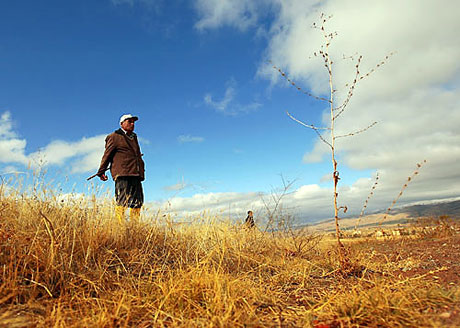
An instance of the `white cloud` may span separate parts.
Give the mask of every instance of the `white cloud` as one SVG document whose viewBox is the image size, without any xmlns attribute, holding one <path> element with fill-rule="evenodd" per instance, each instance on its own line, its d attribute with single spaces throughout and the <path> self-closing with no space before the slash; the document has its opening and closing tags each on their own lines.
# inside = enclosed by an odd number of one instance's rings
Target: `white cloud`
<svg viewBox="0 0 460 328">
<path fill-rule="evenodd" d="M 185 143 L 200 143 L 204 141 L 204 139 L 203 137 L 187 135 L 181 135 L 177 137 L 177 141 L 182 144 Z"/>
<path fill-rule="evenodd" d="M 191 197 L 173 197 L 168 202 L 168 212 L 176 214 L 181 217 L 194 216 L 198 215 L 204 211 L 210 211 L 217 214 L 224 215 L 242 215 L 250 209 L 256 208 L 262 208 L 263 204 L 258 193 L 243 193 L 230 192 L 226 193 L 218 193 L 196 194 Z M 155 203 L 156 208 L 157 207 L 162 205 L 159 203 Z"/>
<path fill-rule="evenodd" d="M 265 1 L 259 0 L 253 0 L 249 1 L 243 0 L 196 0 L 195 5 L 196 9 L 200 16 L 200 20 L 194 25 L 198 30 L 202 30 L 210 28 L 217 28 L 225 25 L 229 25 L 243 31 L 249 27 L 254 26 L 258 19 L 261 7 L 264 6 Z"/>
<path fill-rule="evenodd" d="M 228 86 L 225 92 L 224 98 L 220 101 L 214 101 L 211 94 L 206 94 L 204 98 L 205 103 L 216 109 L 218 111 L 222 112 L 226 112 L 228 106 L 233 99 L 235 95 L 234 87 Z"/>
<path fill-rule="evenodd" d="M 8 110 L 0 116 L 0 152 L 3 156 L 0 156 L 0 162 L 5 163 L 14 163 L 27 164 L 28 160 L 25 154 L 26 140 L 20 139 L 13 129 L 13 122 L 11 118 L 11 114 Z"/>
<path fill-rule="evenodd" d="M 0 139 L 6 139 L 15 138 L 16 134 L 13 130 L 13 123 L 11 118 L 11 114 L 9 111 L 5 111 L 0 117 Z"/>
<path fill-rule="evenodd" d="M 198 216 L 204 212 L 221 217 L 229 217 L 234 220 L 243 219 L 248 210 L 254 210 L 256 220 L 263 226 L 267 219 L 267 207 L 272 212 L 275 208 L 274 200 L 280 196 L 282 192 L 265 193 L 249 192 L 245 193 L 231 192 L 224 193 L 201 193 L 188 197 L 174 197 L 168 200 L 167 205 L 156 202 L 151 204 L 156 208 L 161 207 L 166 208 L 166 212 L 173 214 L 179 219 Z M 333 220 L 334 215 L 333 198 L 333 188 L 327 188 L 316 185 L 303 185 L 294 190 L 288 190 L 281 199 L 278 213 L 290 214 L 296 219 L 295 224 L 302 224 L 315 222 L 326 219 Z M 369 197 L 371 189 L 375 182 L 375 174 L 371 177 L 359 179 L 351 185 L 343 185 L 339 187 L 339 206 L 346 206 L 348 210 L 346 214 L 341 211 L 339 215 L 344 218 L 358 216 L 363 208 L 365 200 Z M 411 182 L 394 208 L 404 205 L 420 203 L 427 203 L 431 201 L 452 200 L 458 199 L 458 197 L 445 197 L 437 198 L 423 187 L 427 183 L 423 182 L 426 177 L 425 167 L 421 168 L 419 175 Z M 378 183 L 373 195 L 370 198 L 364 214 L 368 214 L 388 208 L 396 197 L 406 180 L 392 184 L 384 184 Z M 380 180 L 388 174 L 385 172 L 379 172 Z M 406 178 L 411 175 L 412 170 L 406 173 Z M 180 190 L 181 185 L 177 183 L 176 188 Z"/>
<path fill-rule="evenodd" d="M 73 142 L 58 140 L 53 141 L 44 147 L 37 151 L 29 154 L 25 153 L 26 139 L 20 139 L 14 129 L 11 113 L 7 111 L 0 116 L 0 154 L 1 152 L 0 162 L 7 164 L 18 164 L 35 166 L 40 165 L 40 166 L 55 165 L 60 166 L 67 165 L 71 173 L 82 173 L 97 169 L 104 150 L 104 143 L 105 135 L 100 135 L 88 138 L 83 137 L 81 140 Z"/>
<path fill-rule="evenodd" d="M 71 173 L 82 173 L 97 169 L 104 150 L 104 143 L 105 135 L 99 135 L 88 138 L 83 137 L 80 141 L 70 142 L 59 140 L 54 141 L 38 151 L 29 155 L 29 157 L 33 162 L 37 162 L 39 160 L 43 161 L 45 165 L 56 165 L 61 166 L 68 163 Z"/>
<path fill-rule="evenodd" d="M 301 187 L 295 192 L 294 197 L 295 198 L 297 199 L 308 198 L 316 197 L 319 191 L 320 193 L 321 189 L 319 185 L 313 184 L 315 185 L 305 185 Z"/>
<path fill-rule="evenodd" d="M 22 171 L 15 166 L 10 165 L 2 168 L 0 172 L 4 175 L 5 174 L 10 174 L 14 175 L 19 174 L 24 174 L 27 172 Z"/>
<path fill-rule="evenodd" d="M 224 217 L 228 216 L 233 219 L 243 219 L 248 210 L 253 210 L 259 223 L 264 222 L 267 217 L 267 206 L 272 212 L 275 208 L 272 196 L 278 197 L 281 194 L 271 194 L 252 192 L 246 193 L 229 192 L 225 193 L 218 193 L 196 194 L 191 197 L 174 197 L 168 201 L 168 212 L 176 214 L 179 218 L 190 217 L 195 217 L 204 211 Z M 280 203 L 282 212 L 295 215 L 299 222 L 314 221 L 321 219 L 333 217 L 332 196 L 332 189 L 321 188 L 317 185 L 307 185 L 300 187 L 293 192 L 287 192 L 282 198 Z M 348 206 L 359 213 L 361 209 L 363 201 L 366 198 L 372 183 L 371 179 L 366 179 L 364 185 L 361 181 L 356 187 L 354 185 L 355 192 L 350 193 L 346 201 Z M 155 207 L 161 206 L 161 203 L 156 203 Z M 353 197 L 349 198 L 352 193 Z"/>
<path fill-rule="evenodd" d="M 227 87 L 223 99 L 219 101 L 214 100 L 211 94 L 209 93 L 204 96 L 204 100 L 205 104 L 211 107 L 220 113 L 227 115 L 236 115 L 250 112 L 256 110 L 262 106 L 260 103 L 254 102 L 244 105 L 239 104 L 235 99 L 237 94 L 236 89 L 237 85 L 235 80 L 231 78 L 231 80 L 227 82 Z"/>
<path fill-rule="evenodd" d="M 323 38 L 317 29 L 311 28 L 312 23 L 318 21 L 321 12 L 334 15 L 325 25 L 332 32 L 338 32 L 330 47 L 330 52 L 334 59 L 334 79 L 339 90 L 336 100 L 343 100 L 347 92 L 343 86 L 353 78 L 354 63 L 349 60 L 342 60 L 343 55 L 363 54 L 363 60 L 359 70 L 365 74 L 390 53 L 395 52 L 384 66 L 358 84 L 347 110 L 337 121 L 336 132 L 340 135 L 359 130 L 377 120 L 377 125 L 362 134 L 337 140 L 339 171 L 345 163 L 349 168 L 379 170 L 381 174 L 378 190 L 379 200 L 375 202 L 385 207 L 396 195 L 414 168 L 416 163 L 426 159 L 427 163 L 421 170 L 420 176 L 409 187 L 400 202 L 406 202 L 454 197 L 459 195 L 457 186 L 460 182 L 460 175 L 456 169 L 460 160 L 460 102 L 459 98 L 460 84 L 460 43 L 456 42 L 460 23 L 457 16 L 460 6 L 459 1 L 445 1 L 441 3 L 435 0 L 339 1 L 272 0 L 274 18 L 269 33 L 269 44 L 261 61 L 258 74 L 276 82 L 283 81 L 278 73 L 264 61 L 268 59 L 287 72 L 289 76 L 305 89 L 319 95 L 328 94 L 328 76 L 319 58 L 308 59 L 323 44 Z M 318 162 L 325 159 L 329 149 L 318 139 L 313 149 L 307 151 L 304 157 L 305 162 Z M 241 15 L 224 16 L 217 11 L 206 28 L 215 28 L 223 25 L 236 26 L 241 20 Z M 348 194 L 355 186 L 343 189 L 339 196 L 342 202 L 353 201 Z M 238 2 L 239 10 L 250 5 L 248 0 L 244 3 Z M 320 200 L 323 194 L 322 188 L 316 192 Z M 258 27 L 258 22 L 252 22 L 250 26 Z M 295 116 L 300 110 L 291 109 Z M 314 132 L 305 132 L 315 138 Z M 359 196 L 366 198 L 367 194 L 363 193 Z M 215 13 L 209 8 L 208 13 Z"/>
<path fill-rule="evenodd" d="M 150 140 L 146 139 L 142 137 L 138 136 L 138 140 L 140 145 L 142 146 L 143 145 L 150 145 Z"/>
</svg>

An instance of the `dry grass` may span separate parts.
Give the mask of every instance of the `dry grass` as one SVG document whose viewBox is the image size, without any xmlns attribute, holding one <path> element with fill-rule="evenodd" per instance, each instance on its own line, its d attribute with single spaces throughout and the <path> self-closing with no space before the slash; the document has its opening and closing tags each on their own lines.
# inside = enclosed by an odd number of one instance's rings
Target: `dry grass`
<svg viewBox="0 0 460 328">
<path fill-rule="evenodd" d="M 172 224 L 167 217 L 148 217 L 139 225 L 117 226 L 111 203 L 102 204 L 81 199 L 62 200 L 52 192 L 40 190 L 26 196 L 2 185 L 0 189 L 0 327 L 153 327 L 170 326 L 193 327 L 355 327 L 363 326 L 396 327 L 454 327 L 460 324 L 459 310 L 460 292 L 458 286 L 430 279 L 437 271 L 405 276 L 395 273 L 410 259 L 385 257 L 369 247 L 373 242 L 352 243 L 347 248 L 354 267 L 346 274 L 340 273 L 337 250 L 326 243 L 317 244 L 318 240 L 310 235 L 275 235 L 245 230 L 234 224 L 210 217 L 201 217 L 191 224 Z M 446 242 L 458 240 L 455 234 L 446 238 Z M 303 247 L 297 247 L 303 239 Z M 396 243 L 392 238 L 387 243 Z"/>
</svg>

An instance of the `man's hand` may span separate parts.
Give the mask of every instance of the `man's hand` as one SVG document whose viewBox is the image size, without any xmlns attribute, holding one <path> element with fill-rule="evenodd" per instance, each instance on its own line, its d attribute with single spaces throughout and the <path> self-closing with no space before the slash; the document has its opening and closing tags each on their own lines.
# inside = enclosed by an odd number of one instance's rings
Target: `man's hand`
<svg viewBox="0 0 460 328">
<path fill-rule="evenodd" d="M 104 172 L 103 174 L 99 176 L 100 180 L 105 181 L 109 180 L 108 179 L 108 178 Z"/>
</svg>

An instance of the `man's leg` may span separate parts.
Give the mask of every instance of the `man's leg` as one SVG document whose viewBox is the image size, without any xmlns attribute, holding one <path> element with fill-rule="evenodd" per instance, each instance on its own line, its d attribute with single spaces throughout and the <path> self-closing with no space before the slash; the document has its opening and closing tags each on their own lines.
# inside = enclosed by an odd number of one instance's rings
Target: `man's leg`
<svg viewBox="0 0 460 328">
<path fill-rule="evenodd" d="M 115 182 L 115 191 L 116 205 L 117 203 L 115 210 L 116 217 L 119 223 L 119 224 L 123 224 L 125 221 L 125 213 L 128 206 L 128 199 L 127 195 L 128 187 L 128 182 L 126 178 L 124 177 L 118 177 Z"/>
<path fill-rule="evenodd" d="M 142 186 L 140 178 L 134 177 L 130 179 L 129 183 L 130 205 L 131 209 L 130 210 L 130 221 L 134 223 L 139 223 L 140 219 L 140 214 L 142 205 L 144 199 Z"/>
<path fill-rule="evenodd" d="M 115 212 L 117 220 L 118 220 L 119 224 L 123 224 L 123 223 L 125 219 L 125 215 L 126 207 L 118 205 L 115 208 Z"/>
<path fill-rule="evenodd" d="M 115 191 L 117 203 L 118 207 L 119 206 L 124 208 L 119 210 L 122 211 L 121 218 L 122 219 L 118 219 L 120 223 L 124 222 L 124 214 L 127 207 L 131 208 L 130 211 L 130 220 L 133 222 L 139 222 L 140 217 L 140 213 L 143 202 L 143 193 L 142 186 L 140 178 L 136 177 L 118 177 L 115 184 Z M 118 214 L 116 218 L 119 218 Z"/>
</svg>

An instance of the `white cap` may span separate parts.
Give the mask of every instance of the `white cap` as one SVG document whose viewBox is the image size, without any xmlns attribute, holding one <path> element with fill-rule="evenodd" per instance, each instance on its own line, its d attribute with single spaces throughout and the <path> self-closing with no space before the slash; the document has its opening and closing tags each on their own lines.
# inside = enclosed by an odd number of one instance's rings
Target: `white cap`
<svg viewBox="0 0 460 328">
<path fill-rule="evenodd" d="M 136 121 L 138 120 L 138 117 L 136 116 L 131 115 L 133 114 L 125 114 L 121 116 L 120 119 L 120 124 L 124 121 L 128 119 L 133 118 L 135 122 Z"/>
</svg>

